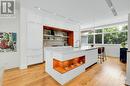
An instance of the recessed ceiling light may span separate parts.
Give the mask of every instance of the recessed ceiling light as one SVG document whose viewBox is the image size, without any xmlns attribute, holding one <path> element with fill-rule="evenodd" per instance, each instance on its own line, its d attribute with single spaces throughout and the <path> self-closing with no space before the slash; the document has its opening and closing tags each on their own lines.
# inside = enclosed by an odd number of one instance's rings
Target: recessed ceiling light
<svg viewBox="0 0 130 86">
<path fill-rule="evenodd" d="M 41 10 L 41 8 L 39 7 L 33 7 L 39 10 Z"/>
<path fill-rule="evenodd" d="M 113 7 L 113 6 L 109 8 L 111 9 L 115 8 Z"/>
<path fill-rule="evenodd" d="M 38 8 L 38 10 L 41 10 L 41 8 Z"/>
<path fill-rule="evenodd" d="M 57 13 L 53 13 L 53 15 L 57 15 Z"/>
</svg>

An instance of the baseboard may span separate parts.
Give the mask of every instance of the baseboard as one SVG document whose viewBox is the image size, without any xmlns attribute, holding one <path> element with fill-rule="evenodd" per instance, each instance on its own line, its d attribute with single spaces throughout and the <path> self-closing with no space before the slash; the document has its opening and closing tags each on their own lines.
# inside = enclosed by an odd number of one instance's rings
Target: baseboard
<svg viewBox="0 0 130 86">
<path fill-rule="evenodd" d="M 18 68 L 23 69 L 27 69 L 27 65 L 22 65 Z"/>
<path fill-rule="evenodd" d="M 44 64 L 45 62 L 44 60 L 43 62 L 35 64 L 28 65 L 28 67 L 36 66 L 37 65 Z"/>
<path fill-rule="evenodd" d="M 40 63 L 39 63 L 26 66 L 26 65 L 18 67 L 10 68 L 11 69 L 6 69 L 3 71 L 9 71 L 21 69 L 27 69 L 28 67 L 37 65 L 44 64 L 46 62 L 44 61 Z"/>
<path fill-rule="evenodd" d="M 19 68 L 20 67 L 15 67 L 15 68 L 6 69 L 3 71 L 7 71 L 18 70 Z"/>
<path fill-rule="evenodd" d="M 120 57 L 111 56 L 107 55 L 106 57 L 118 58 Z"/>
</svg>

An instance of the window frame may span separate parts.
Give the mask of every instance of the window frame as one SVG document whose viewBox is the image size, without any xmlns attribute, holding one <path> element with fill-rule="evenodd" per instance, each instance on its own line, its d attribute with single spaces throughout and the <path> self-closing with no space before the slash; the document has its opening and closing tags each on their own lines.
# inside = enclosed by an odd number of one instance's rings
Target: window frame
<svg viewBox="0 0 130 86">
<path fill-rule="evenodd" d="M 88 43 L 88 45 L 94 44 L 99 45 L 103 45 L 101 44 L 106 45 L 121 45 L 119 44 L 113 44 L 115 43 L 111 44 L 105 44 L 104 41 L 104 35 L 107 34 L 112 34 L 116 33 L 127 32 L 128 35 L 128 30 L 121 30 L 120 32 L 120 30 L 113 32 L 104 32 L 104 29 L 108 27 L 111 27 L 116 26 L 118 28 L 120 25 L 122 27 L 126 25 L 128 26 L 128 24 L 119 24 L 117 25 L 109 26 L 97 28 L 94 30 L 94 33 L 90 34 L 87 34 L 87 38 L 88 36 L 89 35 L 93 35 L 94 36 L 93 39 L 93 43 Z M 95 43 L 95 37 L 97 34 L 101 34 L 102 36 L 102 43 Z M 96 33 L 95 31 L 98 29 L 102 29 L 102 32 L 100 33 Z M 128 40 L 127 39 L 127 41 L 128 41 Z"/>
</svg>

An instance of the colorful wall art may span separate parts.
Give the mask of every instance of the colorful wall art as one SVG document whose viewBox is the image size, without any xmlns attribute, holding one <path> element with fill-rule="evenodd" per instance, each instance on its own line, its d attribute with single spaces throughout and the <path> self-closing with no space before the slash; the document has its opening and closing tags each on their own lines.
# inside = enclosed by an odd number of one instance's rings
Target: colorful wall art
<svg viewBox="0 0 130 86">
<path fill-rule="evenodd" d="M 16 33 L 10 32 L 0 32 L 0 52 L 16 52 Z"/>
</svg>

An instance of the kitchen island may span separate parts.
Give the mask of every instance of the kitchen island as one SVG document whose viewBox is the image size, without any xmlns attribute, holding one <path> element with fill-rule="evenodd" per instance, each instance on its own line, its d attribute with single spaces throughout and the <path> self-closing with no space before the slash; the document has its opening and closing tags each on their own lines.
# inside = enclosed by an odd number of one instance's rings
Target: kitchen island
<svg viewBox="0 0 130 86">
<path fill-rule="evenodd" d="M 62 85 L 68 82 L 80 74 L 85 71 L 86 68 L 96 63 L 98 59 L 98 52 L 97 48 L 93 47 L 93 48 L 84 47 L 80 48 L 75 48 L 68 46 L 66 47 L 47 47 L 44 49 L 45 53 L 44 51 L 45 63 L 46 61 L 45 66 L 45 71 L 50 75 L 58 82 Z"/>
</svg>

